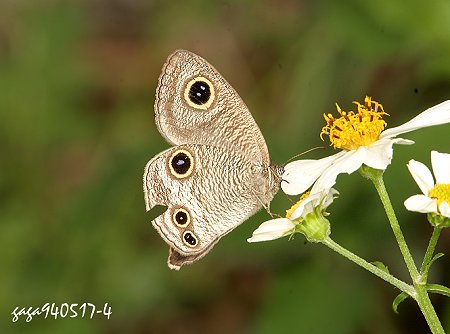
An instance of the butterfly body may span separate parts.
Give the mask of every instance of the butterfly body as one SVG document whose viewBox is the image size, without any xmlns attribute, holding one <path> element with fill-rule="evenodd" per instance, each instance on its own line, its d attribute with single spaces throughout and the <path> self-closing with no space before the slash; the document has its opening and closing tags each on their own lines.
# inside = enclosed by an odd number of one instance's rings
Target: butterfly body
<svg viewBox="0 0 450 334">
<path fill-rule="evenodd" d="M 155 103 L 155 116 L 158 129 L 168 142 L 174 146 L 158 154 L 147 163 L 144 174 L 144 191 L 147 212 L 157 205 L 167 206 L 167 210 L 152 221 L 153 225 L 171 248 L 168 263 L 170 268 L 177 269 L 202 257 L 216 244 L 219 239 L 264 206 L 268 205 L 279 188 L 281 169 L 271 164 L 266 144 L 260 131 L 247 108 L 235 91 L 215 69 L 199 56 L 184 50 L 176 50 L 167 60 L 159 80 Z"/>
</svg>

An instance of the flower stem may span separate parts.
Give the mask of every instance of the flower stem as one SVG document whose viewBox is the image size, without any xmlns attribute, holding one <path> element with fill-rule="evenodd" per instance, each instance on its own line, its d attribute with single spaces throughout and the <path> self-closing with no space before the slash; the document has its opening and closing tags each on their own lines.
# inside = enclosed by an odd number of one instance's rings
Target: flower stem
<svg viewBox="0 0 450 334">
<path fill-rule="evenodd" d="M 341 246 L 330 238 L 331 237 L 327 237 L 321 242 L 325 245 L 339 254 L 345 257 L 356 264 L 365 269 L 401 290 L 414 298 L 415 296 L 415 292 L 414 287 L 398 279 L 387 272 L 370 263 L 363 259 Z"/>
<path fill-rule="evenodd" d="M 424 284 L 427 282 L 428 273 L 430 261 L 431 261 L 441 232 L 442 228 L 436 227 L 434 227 L 433 232 L 428 245 L 420 270 L 421 280 Z"/>
<path fill-rule="evenodd" d="M 383 180 L 383 171 L 373 169 L 369 167 L 365 167 L 364 169 L 360 169 L 362 175 L 372 181 L 378 193 L 383 205 L 392 229 L 407 267 L 413 282 L 415 292 L 411 296 L 417 301 L 418 305 L 422 312 L 432 333 L 435 334 L 445 334 L 444 330 L 429 298 L 427 289 L 424 281 L 415 264 L 404 237 L 397 219 Z M 435 244 L 439 236 L 438 231 L 432 235 L 425 259 L 432 256 L 435 248 Z"/>
<path fill-rule="evenodd" d="M 425 284 L 419 284 L 415 283 L 414 285 L 415 291 L 416 289 L 417 296 L 416 300 L 427 322 L 430 329 L 433 334 L 445 334 L 445 332 L 436 313 L 429 297 L 427 289 Z"/>
<path fill-rule="evenodd" d="M 371 179 L 377 191 L 385 210 L 387 216 L 401 252 L 411 277 L 413 279 L 419 276 L 419 273 L 416 266 L 406 242 L 396 216 L 384 183 L 381 172 L 379 174 L 372 178 Z"/>
</svg>

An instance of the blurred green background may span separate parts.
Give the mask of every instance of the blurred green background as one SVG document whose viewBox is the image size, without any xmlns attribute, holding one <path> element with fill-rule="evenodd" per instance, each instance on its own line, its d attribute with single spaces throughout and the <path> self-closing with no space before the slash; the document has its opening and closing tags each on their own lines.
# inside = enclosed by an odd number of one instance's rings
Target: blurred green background
<svg viewBox="0 0 450 334">
<path fill-rule="evenodd" d="M 357 1 L 268 0 L 262 1 L 155 1 L 147 0 L 24 1 L 0 0 L 0 333 L 377 333 L 425 333 L 428 329 L 415 303 L 406 300 L 395 315 L 389 306 L 398 291 L 322 246 L 305 243 L 303 237 L 249 245 L 245 240 L 269 214 L 260 212 L 229 234 L 202 260 L 175 273 L 166 267 L 167 247 L 154 230 L 145 211 L 142 189 L 142 173 L 147 160 L 169 146 L 155 128 L 153 110 L 154 94 L 160 70 L 167 56 L 177 48 L 185 48 L 203 56 L 225 76 L 246 102 L 266 138 L 273 159 L 279 163 L 313 147 L 329 145 L 319 140 L 323 112 L 334 112 L 336 101 L 346 111 L 354 100 L 363 101 L 366 93 L 382 103 L 390 115 L 389 126 L 397 126 L 426 108 L 450 98 L 450 2 L 446 0 L 416 1 Z M 337 186 L 342 196 L 330 207 L 333 239 L 369 260 L 382 260 L 394 274 L 408 281 L 408 275 L 373 187 L 357 174 L 339 177 Z M 403 202 L 408 196 L 420 192 L 404 166 L 411 157 L 430 165 L 430 149 L 449 152 L 449 124 L 404 135 L 416 145 L 396 147 L 393 162 L 384 177 L 415 260 L 420 263 L 431 231 L 424 216 L 404 211 Z M 45 302 L 110 304 L 113 317 L 46 319 L 40 316 L 27 323 L 23 317 L 13 324 L 11 313 L 15 307 L 42 306 Z M 446 256 L 434 265 L 430 280 L 450 285 L 450 262 Z M 437 294 L 431 298 L 446 328 L 450 331 L 450 302 Z M 272 203 L 272 211 L 282 213 L 290 204 L 281 192 Z M 450 233 L 444 231 L 437 250 L 450 254 Z M 321 157 L 335 152 L 328 148 L 307 154 L 308 158 Z"/>
</svg>

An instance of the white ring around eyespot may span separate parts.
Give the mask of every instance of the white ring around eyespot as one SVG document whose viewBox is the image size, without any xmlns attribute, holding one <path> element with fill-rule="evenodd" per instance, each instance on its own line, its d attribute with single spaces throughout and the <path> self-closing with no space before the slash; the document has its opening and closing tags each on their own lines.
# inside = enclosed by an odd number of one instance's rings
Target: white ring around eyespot
<svg viewBox="0 0 450 334">
<path fill-rule="evenodd" d="M 194 233 L 191 231 L 185 231 L 182 235 L 182 239 L 185 245 L 189 246 L 187 247 L 195 248 L 198 244 L 198 240 Z M 190 233 L 191 235 L 195 240 L 195 245 L 192 245 L 185 240 L 185 238 L 184 238 L 187 233 Z"/>
<path fill-rule="evenodd" d="M 188 226 L 191 222 L 191 217 L 190 212 L 183 208 L 179 207 L 173 210 L 172 217 L 174 224 L 181 228 L 184 228 Z M 186 214 L 187 218 L 187 219 L 186 223 L 182 224 L 179 224 L 176 219 L 176 214 L 180 212 L 184 212 Z"/>
<path fill-rule="evenodd" d="M 186 103 L 191 107 L 201 110 L 207 110 L 212 104 L 215 98 L 215 90 L 213 85 L 212 82 L 208 79 L 202 76 L 197 76 L 188 82 L 185 89 L 184 94 L 183 96 Z M 198 81 L 202 81 L 209 85 L 210 93 L 210 97 L 208 101 L 206 103 L 199 105 L 192 102 L 189 97 L 189 92 L 192 85 Z"/>
<path fill-rule="evenodd" d="M 171 175 L 179 179 L 182 179 L 187 177 L 191 175 L 194 168 L 194 164 L 195 164 L 193 156 L 188 150 L 184 149 L 179 149 L 175 151 L 174 151 L 168 160 L 168 167 Z M 190 160 L 190 166 L 186 173 L 182 174 L 179 173 L 175 171 L 175 170 L 172 166 L 172 161 L 175 156 L 180 153 L 184 153 Z"/>
</svg>

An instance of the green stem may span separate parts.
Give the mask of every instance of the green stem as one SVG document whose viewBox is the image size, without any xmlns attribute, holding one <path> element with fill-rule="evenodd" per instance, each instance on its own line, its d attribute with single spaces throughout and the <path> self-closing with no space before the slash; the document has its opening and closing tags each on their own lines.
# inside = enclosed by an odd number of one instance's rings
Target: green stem
<svg viewBox="0 0 450 334">
<path fill-rule="evenodd" d="M 416 293 L 412 286 L 398 279 L 387 272 L 370 263 L 351 252 L 338 244 L 329 237 L 327 237 L 322 241 L 322 243 L 346 258 L 377 276 L 396 287 L 400 290 L 406 293 L 414 298 Z"/>
<path fill-rule="evenodd" d="M 387 216 L 401 252 L 411 277 L 413 279 L 418 277 L 419 273 L 416 266 L 408 247 L 393 208 L 383 180 L 381 172 L 377 177 L 370 178 L 377 191 L 385 210 Z"/>
<path fill-rule="evenodd" d="M 425 318 L 430 329 L 433 334 L 446 334 L 442 326 L 429 297 L 428 292 L 425 284 L 419 284 L 415 283 L 414 285 L 415 291 L 416 289 L 417 296 L 416 300 Z"/>
<path fill-rule="evenodd" d="M 425 318 L 430 329 L 433 334 L 445 334 L 444 330 L 429 298 L 427 289 L 417 268 L 407 245 L 397 219 L 388 194 L 385 187 L 382 175 L 383 175 L 383 171 L 373 169 L 369 167 L 366 167 L 361 170 L 361 174 L 372 181 L 380 197 L 392 229 L 407 267 L 413 282 L 415 293 L 410 296 L 414 296 Z M 431 245 L 433 252 L 435 246 Z M 430 243 L 435 241 L 433 237 Z"/>
<path fill-rule="evenodd" d="M 426 283 L 428 274 L 429 264 L 432 259 L 437 243 L 438 240 L 442 229 L 438 227 L 434 227 L 433 232 L 428 245 L 422 264 L 420 271 L 421 277 L 422 275 L 422 280 L 424 284 Z"/>
</svg>

